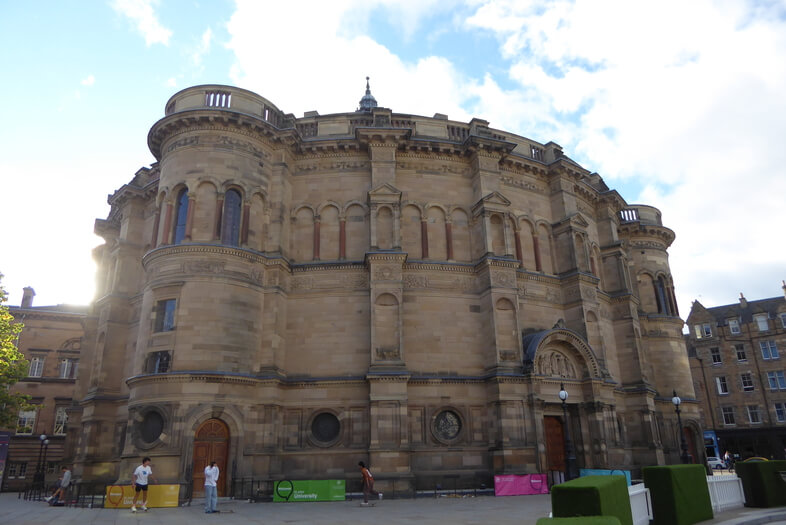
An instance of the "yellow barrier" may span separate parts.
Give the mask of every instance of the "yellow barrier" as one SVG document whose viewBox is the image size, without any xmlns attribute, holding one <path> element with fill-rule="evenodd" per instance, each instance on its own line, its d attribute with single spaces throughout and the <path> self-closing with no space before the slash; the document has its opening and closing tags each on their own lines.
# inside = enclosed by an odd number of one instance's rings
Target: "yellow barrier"
<svg viewBox="0 0 786 525">
<path fill-rule="evenodd" d="M 148 508 L 174 507 L 178 506 L 180 486 L 175 484 L 157 484 L 149 486 L 147 504 Z M 107 487 L 104 508 L 130 508 L 132 504 L 135 492 L 133 485 L 112 485 Z M 140 494 L 137 505 L 141 505 L 142 495 Z"/>
</svg>

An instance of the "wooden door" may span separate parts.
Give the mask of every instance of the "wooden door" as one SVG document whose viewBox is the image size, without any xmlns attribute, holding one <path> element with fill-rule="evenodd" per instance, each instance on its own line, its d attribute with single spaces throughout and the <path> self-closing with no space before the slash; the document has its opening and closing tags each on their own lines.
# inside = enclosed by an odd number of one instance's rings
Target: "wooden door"
<svg viewBox="0 0 786 525">
<path fill-rule="evenodd" d="M 215 461 L 219 469 L 219 479 L 217 485 L 218 496 L 224 496 L 228 478 L 227 463 L 229 448 L 229 430 L 226 424 L 218 419 L 209 419 L 200 426 L 195 434 L 193 452 L 193 470 L 194 496 L 202 496 L 204 492 L 204 469 L 211 461 Z"/>
<path fill-rule="evenodd" d="M 544 416 L 544 423 L 547 457 L 548 470 L 552 470 L 565 471 L 565 445 L 563 424 L 560 417 L 552 416 Z"/>
</svg>

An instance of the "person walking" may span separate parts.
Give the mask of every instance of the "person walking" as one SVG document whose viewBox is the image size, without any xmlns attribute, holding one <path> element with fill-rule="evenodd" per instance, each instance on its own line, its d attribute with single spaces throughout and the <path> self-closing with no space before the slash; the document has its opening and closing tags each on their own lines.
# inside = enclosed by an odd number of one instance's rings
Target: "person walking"
<svg viewBox="0 0 786 525">
<path fill-rule="evenodd" d="M 219 476 L 219 469 L 216 465 L 216 461 L 211 461 L 209 465 L 205 467 L 204 471 L 205 479 L 205 513 L 213 513 L 217 512 L 216 508 L 217 504 L 217 483 Z"/>
<path fill-rule="evenodd" d="M 381 500 L 383 497 L 382 493 L 374 490 L 374 478 L 370 471 L 366 466 L 363 461 L 358 462 L 362 476 L 362 487 L 364 498 L 363 506 L 368 506 L 369 504 L 368 500 L 369 494 L 376 495 Z"/>
<path fill-rule="evenodd" d="M 148 478 L 152 478 L 154 482 L 158 483 L 157 479 L 152 474 L 152 469 L 150 466 L 151 461 L 149 457 L 144 457 L 141 464 L 135 470 L 132 477 L 132 482 L 134 483 L 135 493 L 132 504 L 131 511 L 136 513 L 137 509 L 136 504 L 141 492 L 142 494 L 142 503 L 141 507 L 144 512 L 148 510 L 146 505 L 148 497 Z"/>
</svg>

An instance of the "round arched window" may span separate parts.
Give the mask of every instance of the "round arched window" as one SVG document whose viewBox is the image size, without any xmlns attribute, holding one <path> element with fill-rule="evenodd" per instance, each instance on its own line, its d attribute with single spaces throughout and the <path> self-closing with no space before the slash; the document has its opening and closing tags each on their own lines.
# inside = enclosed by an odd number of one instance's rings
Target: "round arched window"
<svg viewBox="0 0 786 525">
<path fill-rule="evenodd" d="M 145 414 L 140 425 L 140 433 L 144 442 L 148 443 L 152 443 L 158 439 L 163 431 L 164 421 L 160 413 L 156 411 L 150 411 Z"/>
<path fill-rule="evenodd" d="M 340 434 L 340 421 L 334 414 L 327 412 L 323 412 L 314 417 L 311 426 L 311 432 L 314 440 L 321 444 L 331 444 L 337 440 Z"/>
</svg>

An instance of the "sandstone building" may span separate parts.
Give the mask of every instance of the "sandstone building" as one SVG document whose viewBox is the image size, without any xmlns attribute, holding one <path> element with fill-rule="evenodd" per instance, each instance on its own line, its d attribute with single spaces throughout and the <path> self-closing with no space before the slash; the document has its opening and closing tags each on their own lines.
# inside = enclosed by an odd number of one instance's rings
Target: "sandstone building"
<svg viewBox="0 0 786 525">
<path fill-rule="evenodd" d="M 35 291 L 29 287 L 24 289 L 21 306 L 9 306 L 9 312 L 17 323 L 24 323 L 24 329 L 19 335 L 16 345 L 30 364 L 27 377 L 12 386 L 12 390 L 29 395 L 34 408 L 20 412 L 15 428 L 6 429 L 10 436 L 5 468 L 0 474 L 2 481 L 2 490 L 9 491 L 22 490 L 33 482 L 37 472 L 42 472 L 48 484 L 56 481 L 60 473 L 59 467 L 66 458 L 66 436 L 68 416 L 72 407 L 81 356 L 81 345 L 83 333 L 82 323 L 87 313 L 87 307 L 65 305 L 33 306 Z"/>
<path fill-rule="evenodd" d="M 85 478 L 126 479 L 142 454 L 152 456 L 159 479 L 186 481 L 193 471 L 196 491 L 204 462 L 216 458 L 223 473 L 220 495 L 239 477 L 302 479 L 355 477 L 357 460 L 369 461 L 382 488 L 395 480 L 397 489 L 433 488 L 434 481 L 451 475 L 459 486 L 491 481 L 492 474 L 563 470 L 564 424 L 558 393 L 562 382 L 568 392 L 568 420 L 580 467 L 630 468 L 679 460 L 678 433 L 671 397 L 674 389 L 685 399 L 684 419 L 692 444 L 700 433 L 692 383 L 666 252 L 675 237 L 654 207 L 629 205 L 598 176 L 569 159 L 555 143 L 542 144 L 472 119 L 469 123 L 398 113 L 378 106 L 368 87 L 357 112 L 294 118 L 261 96 L 232 86 L 206 85 L 181 90 L 167 102 L 164 116 L 149 131 L 148 144 L 157 161 L 109 197 L 111 212 L 94 230 L 107 241 L 94 252 L 99 265 L 98 291 L 86 329 L 84 350 L 92 363 L 79 382 L 80 416 L 72 420 L 77 472 Z"/>
<path fill-rule="evenodd" d="M 723 454 L 726 450 L 742 458 L 758 456 L 786 459 L 786 300 L 784 296 L 748 301 L 741 293 L 738 303 L 707 308 L 695 300 L 687 321 L 691 332 L 686 336 L 696 394 L 700 403 L 702 426 L 707 434 L 708 444 L 717 439 L 718 453 Z M 786 296 L 786 282 L 782 288 Z"/>
</svg>

